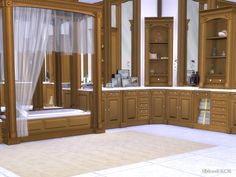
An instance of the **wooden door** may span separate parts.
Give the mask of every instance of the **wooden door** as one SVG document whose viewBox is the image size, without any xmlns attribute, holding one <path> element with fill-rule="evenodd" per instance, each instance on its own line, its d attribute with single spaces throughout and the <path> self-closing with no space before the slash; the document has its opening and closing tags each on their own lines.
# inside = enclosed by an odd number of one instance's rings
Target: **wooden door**
<svg viewBox="0 0 236 177">
<path fill-rule="evenodd" d="M 179 114 L 179 119 L 182 121 L 187 122 L 185 121 L 189 122 L 192 121 L 192 99 L 190 98 L 182 98 L 184 97 L 180 98 L 180 102 L 179 105 L 180 103 L 179 109 L 180 107 Z"/>
<path fill-rule="evenodd" d="M 230 120 L 231 124 L 230 122 L 231 127 L 231 131 L 232 133 L 236 133 L 236 100 L 233 100 L 231 103 L 231 122 Z"/>
<path fill-rule="evenodd" d="M 107 113 L 106 109 L 107 111 L 106 104 L 106 99 L 104 95 L 103 94 L 102 101 L 102 112 L 101 110 L 102 117 L 102 121 L 103 127 L 104 125 L 106 129 L 105 123 L 106 125 L 106 118 L 107 120 L 106 116 L 107 118 L 106 111 Z"/>
<path fill-rule="evenodd" d="M 127 121 L 132 121 L 137 119 L 137 97 L 135 96 L 131 97 L 125 97 L 124 100 L 125 98 L 124 103 L 124 120 Z"/>
<path fill-rule="evenodd" d="M 151 119 L 153 123 L 164 123 L 165 121 L 164 122 L 165 116 L 165 97 L 162 95 L 153 95 L 151 98 Z"/>
<path fill-rule="evenodd" d="M 108 128 L 114 127 L 118 127 L 120 126 L 121 114 L 121 98 L 119 97 L 109 97 L 111 98 L 107 98 L 107 109 L 106 126 Z"/>
<path fill-rule="evenodd" d="M 178 117 L 178 111 L 179 107 L 178 100 L 178 96 L 170 96 L 169 98 L 168 96 L 167 111 L 167 117 L 168 121 L 172 121 L 171 120 L 177 121 Z"/>
</svg>

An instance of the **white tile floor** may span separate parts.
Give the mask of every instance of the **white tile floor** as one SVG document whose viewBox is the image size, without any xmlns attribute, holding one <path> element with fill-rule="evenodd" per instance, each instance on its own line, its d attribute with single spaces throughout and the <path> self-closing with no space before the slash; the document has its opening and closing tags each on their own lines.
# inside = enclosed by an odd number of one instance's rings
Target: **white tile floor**
<svg viewBox="0 0 236 177">
<path fill-rule="evenodd" d="M 227 134 L 194 129 L 174 126 L 166 125 L 147 125 L 143 126 L 131 127 L 119 129 L 106 130 L 112 132 L 132 130 L 171 137 L 188 140 L 196 142 L 205 143 L 215 145 L 215 147 L 210 148 L 202 150 L 194 151 L 193 152 L 175 155 L 139 163 L 98 171 L 91 173 L 75 176 L 78 177 L 200 177 L 236 177 L 236 135 Z"/>
<path fill-rule="evenodd" d="M 108 169 L 80 175 L 75 177 L 200 177 L 236 177 L 236 135 L 227 134 L 207 131 L 188 128 L 166 125 L 143 125 L 145 126 L 140 126 L 117 129 L 106 130 L 109 132 L 125 131 L 130 130 L 160 135 L 182 139 L 203 143 L 215 145 L 215 147 L 210 148 L 177 155 L 160 158 L 144 162 Z M 6 171 L 0 169 L 0 177 L 17 177 L 17 176 Z M 4 145 L 0 145 L 0 147 Z"/>
</svg>

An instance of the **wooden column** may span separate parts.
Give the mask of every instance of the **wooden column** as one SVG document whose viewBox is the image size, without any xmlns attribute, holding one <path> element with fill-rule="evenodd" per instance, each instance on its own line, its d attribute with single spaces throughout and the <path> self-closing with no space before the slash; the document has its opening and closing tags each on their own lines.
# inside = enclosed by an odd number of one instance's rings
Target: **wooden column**
<svg viewBox="0 0 236 177">
<path fill-rule="evenodd" d="M 44 63 L 42 66 L 41 72 L 39 76 L 37 84 L 34 92 L 33 99 L 33 109 L 36 110 L 42 110 L 44 105 L 43 104 L 43 89 L 44 73 Z"/>
<path fill-rule="evenodd" d="M 207 0 L 207 5 L 208 3 L 207 8 L 209 9 L 213 9 L 217 8 L 217 0 Z"/>
<path fill-rule="evenodd" d="M 81 73 L 78 71 L 81 71 L 81 68 L 77 68 L 80 67 L 80 54 L 76 53 L 74 53 L 71 58 L 70 63 L 70 75 L 71 81 L 70 79 L 71 83 L 71 107 L 73 108 L 77 108 L 78 106 L 78 101 L 77 96 L 78 92 L 78 88 L 80 88 Z"/>
<path fill-rule="evenodd" d="M 5 94 L 6 116 L 6 121 L 4 135 L 4 142 L 7 144 L 12 144 L 19 143 L 20 138 L 17 138 L 16 123 L 16 105 L 15 86 L 15 82 L 14 61 L 14 56 L 13 25 L 13 4 L 12 0 L 4 0 L 2 1 L 3 5 L 2 9 L 3 21 L 3 32 L 4 58 L 5 86 Z"/>
<path fill-rule="evenodd" d="M 157 15 L 158 17 L 162 17 L 162 0 L 157 0 Z"/>
<path fill-rule="evenodd" d="M 58 52 L 54 55 L 56 56 L 55 59 L 55 67 L 56 65 L 55 70 L 55 92 L 56 102 L 56 106 L 62 106 L 62 73 L 61 58 L 61 54 L 62 53 Z"/>
<path fill-rule="evenodd" d="M 141 78 L 140 75 L 140 39 L 140 30 L 141 12 L 141 1 L 139 0 L 135 0 L 133 4 L 133 13 L 134 11 L 133 18 L 133 28 L 134 26 L 132 33 L 132 60 L 131 58 L 132 65 L 131 63 L 132 70 L 131 72 L 132 76 L 137 76 L 135 77 Z"/>
<path fill-rule="evenodd" d="M 95 23 L 95 34 L 96 38 L 95 42 L 96 66 L 94 63 L 93 68 L 94 87 L 93 92 L 93 110 L 92 114 L 93 118 L 93 123 L 95 130 L 97 133 L 101 133 L 105 131 L 102 120 L 102 86 L 101 67 L 101 44 L 102 46 L 101 37 L 101 30 L 102 16 L 101 12 L 98 12 L 96 16 L 97 16 Z"/>
<path fill-rule="evenodd" d="M 178 16 L 178 38 L 178 62 L 177 81 L 177 85 L 180 86 L 186 85 L 186 67 L 187 63 L 186 59 L 187 43 L 187 20 L 186 22 L 187 16 L 187 0 L 179 0 L 178 3 Z"/>
</svg>

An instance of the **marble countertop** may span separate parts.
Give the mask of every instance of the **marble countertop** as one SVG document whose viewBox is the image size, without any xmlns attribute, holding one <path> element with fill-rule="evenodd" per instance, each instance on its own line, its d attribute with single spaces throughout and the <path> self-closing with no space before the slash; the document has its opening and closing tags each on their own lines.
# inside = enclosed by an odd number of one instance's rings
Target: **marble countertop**
<svg viewBox="0 0 236 177">
<path fill-rule="evenodd" d="M 102 87 L 102 91 L 125 91 L 146 90 L 178 90 L 195 91 L 199 91 L 220 92 L 235 92 L 236 94 L 236 89 L 219 89 L 207 88 L 191 87 L 185 86 L 187 87 L 147 87 L 142 86 L 138 87 L 123 87 L 107 88 Z M 88 92 L 92 92 L 94 90 L 90 89 L 77 89 L 80 91 Z M 69 89 L 62 89 L 65 90 L 71 90 Z"/>
</svg>

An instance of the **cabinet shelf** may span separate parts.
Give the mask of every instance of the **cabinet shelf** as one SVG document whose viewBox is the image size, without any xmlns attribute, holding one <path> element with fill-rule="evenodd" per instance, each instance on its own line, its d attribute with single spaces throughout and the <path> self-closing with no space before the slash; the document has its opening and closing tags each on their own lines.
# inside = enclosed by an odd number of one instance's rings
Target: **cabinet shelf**
<svg viewBox="0 0 236 177">
<path fill-rule="evenodd" d="M 168 44 L 168 42 L 150 42 L 150 44 Z"/>
<path fill-rule="evenodd" d="M 169 75 L 165 74 L 159 74 L 159 73 L 155 75 L 150 75 L 150 77 L 167 77 Z"/>
<path fill-rule="evenodd" d="M 148 61 L 153 62 L 157 62 L 168 61 L 168 59 L 151 59 Z"/>
<path fill-rule="evenodd" d="M 171 86 L 173 80 L 172 76 L 173 54 L 172 47 L 173 49 L 173 17 L 145 17 L 145 73 L 145 86 Z M 166 73 L 164 74 L 158 74 L 160 73 Z"/>
<path fill-rule="evenodd" d="M 223 37 L 217 36 L 211 36 L 213 37 L 208 37 L 205 39 L 210 40 L 222 40 L 227 39 L 227 36 Z"/>
<path fill-rule="evenodd" d="M 226 56 L 208 56 L 207 59 L 226 59 L 228 57 Z"/>
</svg>

